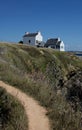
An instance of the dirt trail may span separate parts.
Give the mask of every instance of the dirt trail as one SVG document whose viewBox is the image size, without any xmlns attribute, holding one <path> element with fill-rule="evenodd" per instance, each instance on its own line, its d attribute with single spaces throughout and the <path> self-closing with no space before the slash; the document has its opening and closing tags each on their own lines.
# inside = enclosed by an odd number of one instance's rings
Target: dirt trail
<svg viewBox="0 0 82 130">
<path fill-rule="evenodd" d="M 8 93 L 9 93 L 18 99 L 24 107 L 28 118 L 29 123 L 28 121 L 29 130 L 50 130 L 50 126 L 49 121 L 46 115 L 47 110 L 46 112 L 45 108 L 41 107 L 38 103 L 37 101 L 36 101 L 32 98 L 28 96 L 24 93 L 18 89 L 12 86 L 8 85 L 1 81 L 0 82 L 0 86 L 6 89 Z"/>
</svg>

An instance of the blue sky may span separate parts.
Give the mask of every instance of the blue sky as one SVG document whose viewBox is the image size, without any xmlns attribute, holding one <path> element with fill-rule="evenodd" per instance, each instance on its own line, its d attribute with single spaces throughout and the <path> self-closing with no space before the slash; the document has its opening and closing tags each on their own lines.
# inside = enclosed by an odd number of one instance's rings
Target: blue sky
<svg viewBox="0 0 82 130">
<path fill-rule="evenodd" d="M 44 42 L 45 41 L 49 38 L 61 37 L 59 38 L 64 41 L 67 50 L 82 50 L 82 0 L 0 0 L 0 41 L 4 41 L 17 42 L 20 40 L 22 40 L 22 36 L 23 36 L 25 32 L 32 32 L 41 31 L 42 34 L 44 38 Z"/>
</svg>

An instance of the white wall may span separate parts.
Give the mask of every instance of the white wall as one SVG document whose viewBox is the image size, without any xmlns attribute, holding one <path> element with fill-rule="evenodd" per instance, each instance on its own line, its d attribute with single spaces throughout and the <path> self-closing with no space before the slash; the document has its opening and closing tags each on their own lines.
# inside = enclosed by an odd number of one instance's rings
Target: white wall
<svg viewBox="0 0 82 130">
<path fill-rule="evenodd" d="M 24 44 L 33 45 L 34 47 L 35 43 L 35 37 L 23 37 L 23 42 Z M 30 44 L 29 42 L 30 39 Z"/>
<path fill-rule="evenodd" d="M 38 35 L 36 37 L 36 41 L 41 42 L 43 41 L 43 38 L 40 32 L 38 32 Z M 37 45 L 37 43 L 34 44 Z"/>
<path fill-rule="evenodd" d="M 65 51 L 65 46 L 63 42 L 63 40 L 60 45 L 60 51 Z"/>
</svg>

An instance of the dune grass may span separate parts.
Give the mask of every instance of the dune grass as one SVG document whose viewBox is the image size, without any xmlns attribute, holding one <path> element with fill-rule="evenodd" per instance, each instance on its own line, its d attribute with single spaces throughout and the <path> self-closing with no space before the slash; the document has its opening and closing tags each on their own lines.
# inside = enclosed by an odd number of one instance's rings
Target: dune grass
<svg viewBox="0 0 82 130">
<path fill-rule="evenodd" d="M 66 83 L 68 79 L 68 75 L 73 71 L 78 72 L 78 69 L 82 71 L 82 61 L 77 58 L 77 57 L 70 53 L 54 51 L 53 49 L 38 48 L 27 46 L 22 45 L 6 44 L 0 44 L 0 79 L 16 87 L 17 87 L 26 93 L 33 97 L 40 102 L 40 104 L 47 108 L 48 112 L 47 114 L 49 117 L 50 121 L 52 125 L 51 129 L 54 130 L 81 130 L 81 126 L 80 122 L 81 118 L 81 114 L 79 110 L 76 112 L 71 108 L 70 102 L 66 100 L 65 93 L 67 93 L 67 88 L 64 87 L 64 83 Z"/>
<path fill-rule="evenodd" d="M 19 101 L 6 92 L 7 91 L 0 86 L 0 130 L 27 130 L 28 126 L 27 118 L 25 112 L 24 108 L 23 107 L 19 102 Z"/>
</svg>

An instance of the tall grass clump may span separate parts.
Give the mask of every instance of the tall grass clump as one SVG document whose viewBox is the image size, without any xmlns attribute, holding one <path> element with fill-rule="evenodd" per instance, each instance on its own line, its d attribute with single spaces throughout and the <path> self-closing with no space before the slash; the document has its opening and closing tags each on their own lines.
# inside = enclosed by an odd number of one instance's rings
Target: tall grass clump
<svg viewBox="0 0 82 130">
<path fill-rule="evenodd" d="M 18 99 L 13 98 L 11 95 L 6 92 L 6 90 L 1 87 L 0 88 L 0 130 L 27 130 L 28 127 L 27 122 L 28 124 L 26 114 L 24 109 L 22 105 L 16 100 Z"/>
</svg>

